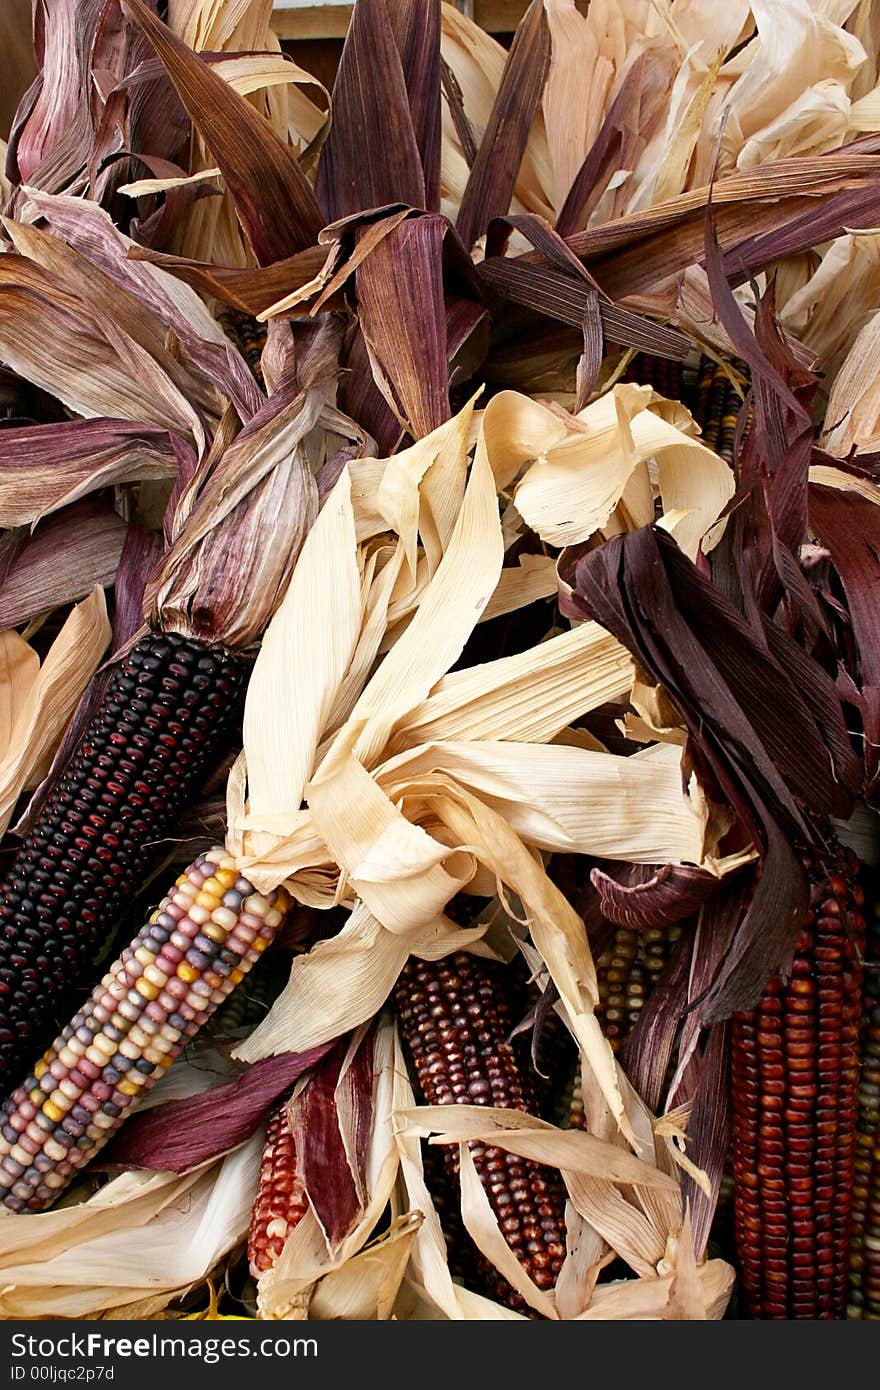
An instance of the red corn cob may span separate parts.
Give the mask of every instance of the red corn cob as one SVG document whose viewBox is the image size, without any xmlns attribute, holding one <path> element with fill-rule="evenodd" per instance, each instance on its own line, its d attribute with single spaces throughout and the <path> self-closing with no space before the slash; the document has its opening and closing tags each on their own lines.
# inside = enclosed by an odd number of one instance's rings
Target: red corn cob
<svg viewBox="0 0 880 1390">
<path fill-rule="evenodd" d="M 540 1113 L 532 1081 L 507 1040 L 514 1022 L 505 995 L 505 970 L 462 952 L 437 962 L 410 960 L 396 985 L 396 1004 L 402 1037 L 411 1057 L 421 1099 L 431 1105 L 475 1104 Z M 470 1145 L 476 1167 L 505 1239 L 539 1288 L 553 1288 L 565 1254 L 565 1188 L 557 1173 L 499 1149 L 474 1142 Z M 521 1298 L 484 1258 L 475 1258 L 475 1268 L 488 1294 L 520 1311 L 529 1311 Z M 458 1154 L 454 1145 L 444 1149 L 444 1172 L 451 1201 L 456 1204 L 458 1189 Z"/>
<path fill-rule="evenodd" d="M 880 903 L 876 903 L 871 919 L 866 951 L 861 1034 L 861 1069 L 859 1085 L 859 1109 L 853 1189 L 853 1224 L 849 1275 L 848 1316 L 852 1319 L 880 1319 Z"/>
<path fill-rule="evenodd" d="M 211 768 L 238 718 L 249 667 L 239 656 L 171 633 L 152 632 L 139 641 L 119 666 L 95 716 L 21 846 L 0 890 L 0 1094 L 7 1092 L 58 1029 L 82 980 L 88 978 L 95 958 L 126 903 L 139 888 L 157 847 Z"/>
<path fill-rule="evenodd" d="M 858 1043 L 864 926 L 855 856 L 841 851 L 828 866 L 807 861 L 811 884 L 810 908 L 799 937 L 789 982 L 771 979 L 756 1010 L 733 1020 L 733 1070 L 735 1227 L 744 1302 L 752 1317 L 783 1319 L 843 1318 L 845 1312 L 858 1094 Z"/>
<path fill-rule="evenodd" d="M 248 1239 L 248 1256 L 250 1272 L 255 1279 L 270 1269 L 280 1255 L 287 1237 L 306 1213 L 308 1202 L 303 1182 L 297 1170 L 296 1149 L 285 1103 L 277 1109 L 270 1119 L 261 1160 L 259 1186 L 252 1210 Z"/>
</svg>

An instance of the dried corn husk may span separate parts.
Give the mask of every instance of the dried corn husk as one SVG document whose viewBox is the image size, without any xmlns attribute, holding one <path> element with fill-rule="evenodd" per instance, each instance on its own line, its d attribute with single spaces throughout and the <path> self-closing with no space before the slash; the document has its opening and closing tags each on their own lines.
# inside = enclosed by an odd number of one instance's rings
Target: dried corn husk
<svg viewBox="0 0 880 1390">
<path fill-rule="evenodd" d="M 96 587 L 88 598 L 73 609 L 41 665 L 37 654 L 14 629 L 0 633 L 0 832 L 1 837 L 8 826 L 20 792 L 36 786 L 46 774 L 69 721 L 110 640 L 111 632 L 103 589 Z"/>
</svg>

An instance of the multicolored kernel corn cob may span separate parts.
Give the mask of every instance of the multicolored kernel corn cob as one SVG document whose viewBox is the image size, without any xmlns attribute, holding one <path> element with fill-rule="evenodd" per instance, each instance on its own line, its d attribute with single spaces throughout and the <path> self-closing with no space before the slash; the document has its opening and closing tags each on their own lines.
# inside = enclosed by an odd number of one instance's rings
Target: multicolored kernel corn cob
<svg viewBox="0 0 880 1390">
<path fill-rule="evenodd" d="M 240 658 L 173 634 L 153 633 L 137 642 L 117 670 L 94 718 L 20 848 L 0 890 L 0 1094 L 6 1094 L 57 1030 L 81 981 L 88 978 L 96 955 L 126 904 L 139 888 L 161 840 L 211 768 L 239 714 L 250 666 Z"/>
<path fill-rule="evenodd" d="M 595 1014 L 615 1054 L 619 1053 L 635 1027 L 644 1004 L 670 962 L 683 930 L 682 924 L 677 923 L 638 932 L 616 925 L 609 943 L 597 958 L 596 967 L 600 1001 Z M 585 1124 L 579 1061 L 577 1061 L 567 1085 L 560 1086 L 552 1119 L 561 1127 L 583 1129 Z"/>
<path fill-rule="evenodd" d="M 19 1212 L 38 1212 L 52 1203 L 77 1172 L 94 1157 L 194 1035 L 246 975 L 275 935 L 288 904 L 283 889 L 264 897 L 237 871 L 235 860 L 220 847 L 200 856 L 177 880 L 173 888 L 22 1085 L 13 1092 L 0 1113 L 0 1197 L 7 1208 Z"/>
<path fill-rule="evenodd" d="M 505 969 L 462 952 L 436 962 L 410 960 L 394 991 L 401 1035 L 411 1058 L 421 1100 L 431 1105 L 476 1104 L 539 1113 L 533 1082 L 507 1041 L 514 1021 L 505 996 Z M 505 1239 L 539 1288 L 553 1288 L 565 1255 L 565 1188 L 557 1172 L 498 1149 L 473 1142 L 470 1146 L 475 1165 Z M 483 1257 L 475 1254 L 473 1267 L 487 1294 L 521 1311 L 528 1311 L 522 1299 Z M 458 1153 L 454 1145 L 444 1149 L 444 1175 L 455 1202 L 458 1194 Z"/>
<path fill-rule="evenodd" d="M 880 1319 L 880 901 L 871 916 L 865 960 L 861 1038 L 861 1064 L 853 1189 L 853 1219 L 849 1276 L 848 1317 L 852 1319 Z"/>
<path fill-rule="evenodd" d="M 682 933 L 682 926 L 678 923 L 637 932 L 621 926 L 615 927 L 612 940 L 599 957 L 596 966 L 600 1000 L 596 1013 L 614 1052 L 618 1052 L 634 1028 L 647 998 L 668 965 Z"/>
<path fill-rule="evenodd" d="M 269 1122 L 261 1162 L 258 1192 L 253 1205 L 248 1236 L 248 1257 L 250 1273 L 256 1279 L 271 1268 L 280 1255 L 287 1237 L 307 1212 L 308 1202 L 303 1181 L 297 1170 L 296 1148 L 285 1102 L 275 1111 Z"/>
<path fill-rule="evenodd" d="M 703 442 L 729 463 L 733 462 L 734 447 L 742 399 L 730 377 L 721 365 L 709 358 L 704 358 L 700 365 L 692 408 L 692 413 L 701 427 Z M 741 370 L 742 364 L 736 363 L 736 367 Z"/>
<path fill-rule="evenodd" d="M 862 963 L 865 924 L 861 911 L 863 899 L 855 856 L 842 852 L 826 867 L 807 861 L 811 884 L 810 910 L 802 926 L 788 983 L 771 979 L 756 1010 L 733 1018 L 733 1073 L 735 1230 L 744 1303 L 751 1316 L 766 1319 L 828 1319 L 845 1317 L 858 1094 Z"/>
<path fill-rule="evenodd" d="M 239 349 L 257 381 L 262 385 L 263 379 L 261 359 L 267 340 L 267 326 L 251 315 L 235 312 L 231 312 L 222 316 L 222 322 L 227 332 L 234 338 Z"/>
</svg>

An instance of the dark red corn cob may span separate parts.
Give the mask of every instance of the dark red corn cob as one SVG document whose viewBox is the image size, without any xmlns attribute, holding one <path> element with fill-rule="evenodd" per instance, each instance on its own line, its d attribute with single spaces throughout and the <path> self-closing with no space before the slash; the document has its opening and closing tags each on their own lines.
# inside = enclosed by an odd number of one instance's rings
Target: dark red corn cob
<svg viewBox="0 0 880 1390">
<path fill-rule="evenodd" d="M 861 1034 L 861 1064 L 853 1198 L 853 1220 L 849 1277 L 848 1316 L 852 1319 L 880 1319 L 880 901 L 871 915 L 866 951 Z"/>
<path fill-rule="evenodd" d="M 633 357 L 624 372 L 623 379 L 645 385 L 649 385 L 665 398 L 677 400 L 681 398 L 683 379 L 681 362 L 662 358 L 639 352 Z"/>
<path fill-rule="evenodd" d="M 477 1104 L 539 1114 L 538 1102 L 532 1080 L 508 1040 L 515 1019 L 505 995 L 505 969 L 461 952 L 437 962 L 409 961 L 394 991 L 401 1035 L 411 1058 L 420 1099 L 430 1105 Z M 476 1168 L 505 1239 L 539 1288 L 553 1288 L 565 1255 L 565 1189 L 558 1173 L 496 1148 L 473 1142 L 470 1146 Z M 519 1311 L 530 1311 L 522 1299 L 487 1261 L 475 1253 L 472 1266 L 486 1293 Z M 443 1163 L 446 1191 L 439 1200 L 441 1214 L 447 1198 L 458 1205 L 458 1153 L 454 1145 L 444 1149 Z M 457 1251 L 450 1257 L 453 1268 L 459 1257 Z"/>
<path fill-rule="evenodd" d="M 807 861 L 811 885 L 810 909 L 800 932 L 789 981 L 771 979 L 756 1010 L 733 1019 L 733 1070 L 735 1231 L 744 1304 L 751 1317 L 767 1319 L 837 1319 L 845 1317 L 858 1094 L 862 961 L 864 942 L 863 898 L 855 856 L 841 851 L 826 866 Z"/>
<path fill-rule="evenodd" d="M 290 1126 L 285 1102 L 274 1113 L 269 1122 L 261 1162 L 258 1192 L 252 1208 L 248 1239 L 248 1257 L 250 1272 L 255 1279 L 270 1269 L 280 1255 L 288 1236 L 306 1213 L 308 1202 L 303 1182 L 297 1168 L 296 1147 Z"/>
<path fill-rule="evenodd" d="M 7 1093 L 33 1063 L 67 1017 L 78 986 L 92 975 L 94 961 L 125 905 L 137 891 L 161 841 L 209 771 L 240 712 L 249 666 L 240 658 L 180 636 L 153 632 L 138 641 L 118 668 L 100 706 L 0 886 L 0 1091 Z"/>
</svg>

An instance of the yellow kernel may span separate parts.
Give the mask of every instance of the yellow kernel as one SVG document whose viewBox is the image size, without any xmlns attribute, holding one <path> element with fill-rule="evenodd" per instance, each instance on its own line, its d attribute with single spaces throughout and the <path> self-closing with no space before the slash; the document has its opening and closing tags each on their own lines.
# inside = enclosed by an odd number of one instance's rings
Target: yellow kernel
<svg viewBox="0 0 880 1390">
<path fill-rule="evenodd" d="M 64 1118 L 66 1111 L 60 1108 L 50 1099 L 45 1101 L 42 1107 L 43 1113 L 51 1120 L 55 1123 L 60 1123 Z"/>
<path fill-rule="evenodd" d="M 251 944 L 251 949 L 259 953 L 266 949 L 269 944 L 269 940 L 267 938 L 257 935 Z"/>
<path fill-rule="evenodd" d="M 204 935 L 214 942 L 221 944 L 226 941 L 227 931 L 222 924 L 217 924 L 215 915 L 214 920 L 205 924 L 202 930 Z M 230 913 L 229 915 L 234 919 L 234 914 Z M 219 909 L 222 911 L 228 911 L 228 909 Z"/>
<path fill-rule="evenodd" d="M 234 868 L 224 866 L 219 867 L 215 870 L 214 877 L 221 886 L 224 892 L 233 887 L 237 879 L 237 874 Z"/>
<path fill-rule="evenodd" d="M 177 967 L 176 973 L 178 977 L 186 983 L 193 983 L 198 977 L 198 971 L 189 963 L 185 961 L 181 961 Z"/>
<path fill-rule="evenodd" d="M 149 1001 L 155 999 L 160 990 L 160 986 L 153 984 L 143 977 L 136 981 L 135 988 L 140 995 Z"/>
<path fill-rule="evenodd" d="M 104 1034 L 100 1033 L 95 1035 L 94 1041 L 92 1045 L 105 1058 L 109 1058 L 113 1056 L 116 1050 L 116 1044 Z"/>
<path fill-rule="evenodd" d="M 239 967 L 232 971 L 228 977 L 227 976 L 230 987 L 238 985 L 248 972 Z"/>
<path fill-rule="evenodd" d="M 222 896 L 224 890 L 220 882 L 215 876 L 206 879 L 202 886 L 201 893 L 217 897 Z"/>
<path fill-rule="evenodd" d="M 45 1056 L 34 1065 L 33 1074 L 38 1081 L 46 1072 L 49 1064 Z"/>
<path fill-rule="evenodd" d="M 139 1083 L 134 1079 L 125 1078 L 119 1081 L 116 1086 L 116 1089 L 123 1094 L 130 1097 L 137 1095 L 139 1091 Z"/>
</svg>

